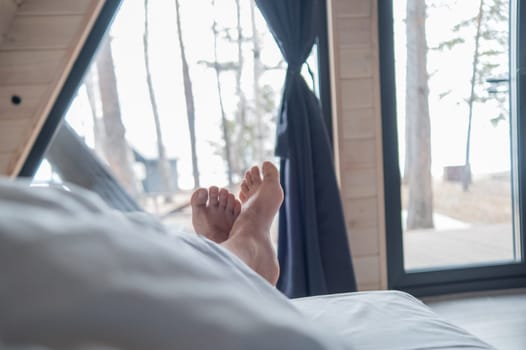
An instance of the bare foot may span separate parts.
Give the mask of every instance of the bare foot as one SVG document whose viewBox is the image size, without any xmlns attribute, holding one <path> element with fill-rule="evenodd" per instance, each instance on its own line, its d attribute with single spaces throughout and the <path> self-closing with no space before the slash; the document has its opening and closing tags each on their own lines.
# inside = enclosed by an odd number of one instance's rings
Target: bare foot
<svg viewBox="0 0 526 350">
<path fill-rule="evenodd" d="M 221 243 L 228 239 L 233 224 L 240 213 L 241 209 L 241 204 L 232 193 L 225 189 L 219 189 L 213 185 L 210 189 L 200 188 L 193 193 L 191 198 L 192 214 L 192 222 L 195 232 L 200 234 L 217 243 Z"/>
<path fill-rule="evenodd" d="M 262 166 L 263 179 L 261 176 L 259 168 L 255 166 L 245 173 L 245 176 L 241 184 L 241 189 L 239 197 L 243 205 L 243 212 L 250 208 L 257 211 L 257 216 L 264 215 L 263 220 L 268 222 L 270 219 L 269 227 L 281 204 L 283 200 L 283 191 L 279 181 L 279 173 L 276 167 L 271 162 L 264 162 Z"/>
<path fill-rule="evenodd" d="M 279 209 L 283 200 L 283 191 L 279 181 L 279 174 L 277 169 L 271 162 L 264 162 L 262 166 L 263 178 L 260 174 L 259 168 L 254 167 L 246 173 L 241 187 L 240 198 L 243 203 L 241 213 L 233 225 L 229 239 L 223 243 L 223 246 L 233 252 L 255 271 L 272 284 L 276 284 L 279 274 L 279 267 L 276 255 L 271 240 L 269 231 L 273 220 Z"/>
</svg>

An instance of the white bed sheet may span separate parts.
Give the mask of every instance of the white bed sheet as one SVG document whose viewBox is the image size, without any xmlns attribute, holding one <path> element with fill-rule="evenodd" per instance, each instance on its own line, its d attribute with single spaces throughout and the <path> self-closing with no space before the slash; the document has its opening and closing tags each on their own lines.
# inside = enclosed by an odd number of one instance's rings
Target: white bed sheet
<svg viewBox="0 0 526 350">
<path fill-rule="evenodd" d="M 292 302 L 310 319 L 344 337 L 347 343 L 355 349 L 388 350 L 459 349 L 495 349 L 474 336 L 441 318 L 419 300 L 406 293 L 395 291 L 375 291 L 322 296 L 296 299 Z"/>
</svg>

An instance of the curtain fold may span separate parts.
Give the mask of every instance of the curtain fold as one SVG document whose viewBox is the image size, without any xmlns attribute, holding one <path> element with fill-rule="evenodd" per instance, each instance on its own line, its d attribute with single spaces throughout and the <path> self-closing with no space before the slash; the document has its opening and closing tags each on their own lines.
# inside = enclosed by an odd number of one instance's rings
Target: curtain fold
<svg viewBox="0 0 526 350">
<path fill-rule="evenodd" d="M 311 51 L 317 37 L 321 2 L 317 0 L 255 0 L 267 23 L 288 65 L 277 129 L 276 154 L 281 160 L 281 181 L 285 194 L 285 201 L 280 211 L 278 251 L 281 273 L 278 283 L 278 288 L 289 297 L 300 297 L 341 292 L 356 291 L 356 285 L 347 237 L 345 221 L 333 163 L 332 152 L 319 101 L 301 76 L 301 68 Z"/>
</svg>

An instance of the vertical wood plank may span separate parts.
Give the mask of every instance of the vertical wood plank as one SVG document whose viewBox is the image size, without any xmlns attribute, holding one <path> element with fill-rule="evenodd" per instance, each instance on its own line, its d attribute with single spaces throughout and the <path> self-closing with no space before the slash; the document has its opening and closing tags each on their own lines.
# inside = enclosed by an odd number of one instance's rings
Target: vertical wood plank
<svg viewBox="0 0 526 350">
<path fill-rule="evenodd" d="M 385 249 L 385 232 L 383 194 L 383 173 L 381 115 L 379 92 L 379 77 L 377 17 L 377 0 L 329 0 L 329 21 L 331 50 L 333 89 L 333 107 L 337 139 L 335 143 L 336 157 L 349 236 L 359 290 L 387 288 Z"/>
<path fill-rule="evenodd" d="M 348 17 L 352 16 L 357 17 L 370 17 L 372 10 L 371 0 L 334 0 L 334 8 L 336 13 L 338 17 Z"/>
</svg>

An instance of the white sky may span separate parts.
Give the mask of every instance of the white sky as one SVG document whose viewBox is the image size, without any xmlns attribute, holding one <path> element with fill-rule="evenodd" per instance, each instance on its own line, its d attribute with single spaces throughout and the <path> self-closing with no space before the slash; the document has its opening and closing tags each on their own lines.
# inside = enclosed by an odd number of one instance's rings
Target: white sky
<svg viewBox="0 0 526 350">
<path fill-rule="evenodd" d="M 474 39 L 466 38 L 466 44 L 449 51 L 428 51 L 428 73 L 432 75 L 429 84 L 430 92 L 429 99 L 432 140 L 432 171 L 435 176 L 441 176 L 444 165 L 464 165 L 468 110 L 467 103 L 459 102 L 469 96 Z M 471 138 L 471 163 L 474 174 L 505 171 L 510 169 L 509 141 L 509 121 L 501 121 L 496 128 L 489 121 L 497 115 L 496 106 L 489 101 L 483 105 L 477 103 L 474 108 Z M 448 40 L 457 35 L 451 32 L 451 28 L 461 21 L 475 15 L 478 10 L 479 0 L 451 0 L 431 1 L 427 0 L 428 4 L 432 2 L 439 5 L 428 10 L 428 17 L 426 23 L 428 46 L 435 47 L 441 42 Z M 394 0 L 394 15 L 397 97 L 397 109 L 399 125 L 400 165 L 403 169 L 404 149 L 405 80 L 405 22 L 406 0 Z M 438 95 L 450 89 L 454 90 L 449 96 L 441 100 Z M 505 57 L 501 62 L 504 72 L 508 73 L 508 63 Z"/>
</svg>

